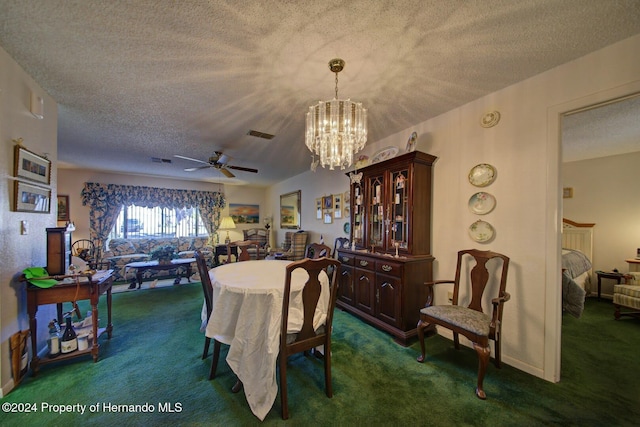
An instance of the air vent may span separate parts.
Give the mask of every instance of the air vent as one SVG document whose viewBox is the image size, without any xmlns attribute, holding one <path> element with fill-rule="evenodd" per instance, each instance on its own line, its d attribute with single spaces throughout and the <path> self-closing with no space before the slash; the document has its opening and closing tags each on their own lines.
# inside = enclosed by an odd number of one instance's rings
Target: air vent
<svg viewBox="0 0 640 427">
<path fill-rule="evenodd" d="M 155 157 L 153 157 L 151 158 L 152 162 L 157 163 L 172 163 L 172 160 L 170 159 L 161 158 Z"/>
<path fill-rule="evenodd" d="M 273 139 L 276 136 L 274 135 L 257 131 L 253 130 L 251 130 L 246 134 L 252 136 L 269 140 Z"/>
</svg>

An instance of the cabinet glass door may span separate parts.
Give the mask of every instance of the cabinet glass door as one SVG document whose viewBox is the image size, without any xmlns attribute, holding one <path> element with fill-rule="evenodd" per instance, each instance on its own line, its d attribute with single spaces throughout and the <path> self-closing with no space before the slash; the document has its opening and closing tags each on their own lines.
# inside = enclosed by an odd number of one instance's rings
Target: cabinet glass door
<svg viewBox="0 0 640 427">
<path fill-rule="evenodd" d="M 369 202 L 367 214 L 367 249 L 375 249 L 375 247 L 381 248 L 384 244 L 385 231 L 384 224 L 384 196 L 383 176 L 375 176 L 368 179 L 367 186 L 368 195 L 367 199 Z"/>
<path fill-rule="evenodd" d="M 401 170 L 392 172 L 391 179 L 389 183 L 391 187 L 390 190 L 391 200 L 389 201 L 391 208 L 391 213 L 390 218 L 392 224 L 388 243 L 388 249 L 396 248 L 408 250 L 409 230 L 409 179 L 408 181 L 409 173 L 408 169 Z"/>
<path fill-rule="evenodd" d="M 358 247 L 364 247 L 365 243 L 363 239 L 364 229 L 363 231 L 364 223 L 363 186 L 359 183 L 353 183 L 351 190 L 352 203 L 351 207 L 352 215 L 352 228 L 351 226 L 352 241 Z"/>
</svg>

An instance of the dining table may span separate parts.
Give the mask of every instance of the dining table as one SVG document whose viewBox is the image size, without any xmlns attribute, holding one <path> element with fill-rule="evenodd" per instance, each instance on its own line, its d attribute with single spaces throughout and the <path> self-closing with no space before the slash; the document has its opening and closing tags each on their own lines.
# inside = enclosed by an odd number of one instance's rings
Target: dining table
<svg viewBox="0 0 640 427">
<path fill-rule="evenodd" d="M 283 260 L 251 260 L 220 265 L 209 270 L 213 292 L 211 315 L 206 323 L 206 309 L 203 312 L 203 320 L 206 324 L 205 335 L 230 346 L 225 360 L 241 382 L 250 409 L 257 418 L 263 421 L 273 405 L 277 395 L 276 366 L 279 352 L 283 298 L 286 268 L 293 261 Z M 291 297 L 287 330 L 288 335 L 301 331 L 303 322 L 302 290 L 308 278 L 307 272 L 302 269 L 295 269 L 292 274 Z M 314 328 L 319 328 L 326 320 L 329 302 L 329 277 L 323 272 L 320 278 L 322 289 L 319 303 L 314 314 Z"/>
</svg>

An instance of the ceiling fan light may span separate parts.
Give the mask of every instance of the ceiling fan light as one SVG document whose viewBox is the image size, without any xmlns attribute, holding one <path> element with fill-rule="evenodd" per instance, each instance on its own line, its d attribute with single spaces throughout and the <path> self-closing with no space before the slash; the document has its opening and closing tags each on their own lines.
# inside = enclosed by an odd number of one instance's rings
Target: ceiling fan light
<svg viewBox="0 0 640 427">
<path fill-rule="evenodd" d="M 336 167 L 343 169 L 349 167 L 353 163 L 354 155 L 363 149 L 367 140 L 367 111 L 360 102 L 354 102 L 349 99 L 345 100 L 338 99 L 338 81 L 337 74 L 344 66 L 344 61 L 335 59 L 329 62 L 330 69 L 336 73 L 336 97 L 329 101 L 321 101 L 316 105 L 310 106 L 306 116 L 306 124 L 305 143 L 309 150 L 319 157 L 319 162 L 322 167 L 328 167 L 331 171 Z"/>
</svg>

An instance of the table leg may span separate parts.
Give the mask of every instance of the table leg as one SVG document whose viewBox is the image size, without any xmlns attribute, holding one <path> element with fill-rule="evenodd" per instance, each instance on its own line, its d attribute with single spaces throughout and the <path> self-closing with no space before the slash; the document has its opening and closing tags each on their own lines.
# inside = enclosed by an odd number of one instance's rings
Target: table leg
<svg viewBox="0 0 640 427">
<path fill-rule="evenodd" d="M 143 274 L 143 269 L 139 268 L 138 268 L 136 272 L 137 286 L 139 290 L 143 281 L 142 272 Z"/>
<path fill-rule="evenodd" d="M 190 279 L 192 275 L 192 267 L 190 263 L 188 265 L 187 263 L 186 269 L 187 279 L 190 284 L 191 282 L 191 280 Z"/>
<path fill-rule="evenodd" d="M 38 371 L 39 359 L 37 352 L 37 322 L 36 315 L 38 308 L 35 298 L 31 296 L 31 293 L 28 293 L 28 312 L 30 329 L 31 343 L 32 353 L 32 357 L 30 365 L 32 370 L 33 375 L 36 376 Z"/>
<path fill-rule="evenodd" d="M 97 296 L 94 302 L 93 297 L 91 302 L 92 310 L 92 322 L 93 340 L 91 352 L 95 364 L 98 360 L 99 353 L 98 334 L 98 319 Z"/>
<path fill-rule="evenodd" d="M 106 297 L 107 299 L 108 321 L 106 329 L 107 333 L 108 339 L 111 339 L 112 335 L 112 331 L 113 327 L 112 322 L 112 291 L 111 287 L 108 288 Z"/>
<path fill-rule="evenodd" d="M 598 300 L 600 300 L 601 294 L 601 277 L 602 276 L 598 275 L 597 292 L 597 296 Z"/>
</svg>

